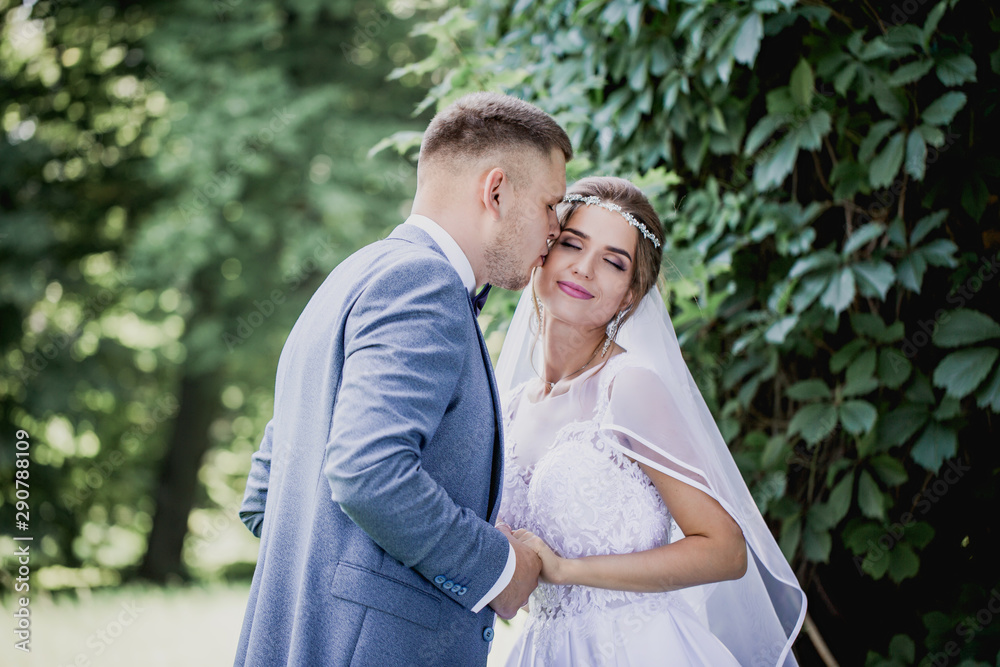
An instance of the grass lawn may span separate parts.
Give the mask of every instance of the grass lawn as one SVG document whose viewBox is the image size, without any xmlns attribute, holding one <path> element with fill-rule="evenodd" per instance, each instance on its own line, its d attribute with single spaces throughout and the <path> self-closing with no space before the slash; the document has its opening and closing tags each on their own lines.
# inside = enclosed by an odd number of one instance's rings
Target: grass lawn
<svg viewBox="0 0 1000 667">
<path fill-rule="evenodd" d="M 128 586 L 115 590 L 84 591 L 81 596 L 31 597 L 31 653 L 27 654 L 13 648 L 13 599 L 1 600 L 5 644 L 0 650 L 0 665 L 7 667 L 27 666 L 50 667 L 178 667 L 223 666 L 232 664 L 249 590 L 249 584 L 229 585 L 220 583 L 198 587 L 159 588 Z M 510 627 L 497 620 L 494 645 L 489 658 L 489 667 L 501 667 L 526 615 L 522 611 Z"/>
</svg>

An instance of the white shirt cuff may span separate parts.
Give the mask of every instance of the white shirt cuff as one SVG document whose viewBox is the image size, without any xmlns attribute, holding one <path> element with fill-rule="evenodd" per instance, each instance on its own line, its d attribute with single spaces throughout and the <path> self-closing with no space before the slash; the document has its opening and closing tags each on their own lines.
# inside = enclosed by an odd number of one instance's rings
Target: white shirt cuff
<svg viewBox="0 0 1000 667">
<path fill-rule="evenodd" d="M 516 558 L 513 546 L 508 543 L 509 550 L 506 564 L 504 569 L 500 576 L 494 585 L 476 605 L 470 610 L 474 613 L 477 613 L 503 591 L 512 579 L 516 566 Z"/>
</svg>

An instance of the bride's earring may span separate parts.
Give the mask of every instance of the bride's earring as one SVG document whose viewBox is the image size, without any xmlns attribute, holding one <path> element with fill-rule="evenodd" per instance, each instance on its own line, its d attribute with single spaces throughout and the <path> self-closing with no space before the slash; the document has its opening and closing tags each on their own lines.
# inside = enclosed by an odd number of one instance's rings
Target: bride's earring
<svg viewBox="0 0 1000 667">
<path fill-rule="evenodd" d="M 616 336 L 622 320 L 625 314 L 625 310 L 621 310 L 614 319 L 609 322 L 606 328 L 606 337 L 601 356 L 605 356 L 609 347 L 614 340 Z"/>
<path fill-rule="evenodd" d="M 544 317 L 544 307 L 541 303 L 536 301 L 537 309 L 532 311 L 529 322 L 529 328 L 533 330 L 533 332 L 541 333 L 543 327 Z"/>
</svg>

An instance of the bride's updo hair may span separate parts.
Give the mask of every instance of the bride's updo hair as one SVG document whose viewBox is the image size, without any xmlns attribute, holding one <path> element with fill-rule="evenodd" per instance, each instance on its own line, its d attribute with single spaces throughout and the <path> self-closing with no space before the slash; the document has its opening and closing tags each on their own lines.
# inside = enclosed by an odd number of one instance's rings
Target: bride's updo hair
<svg viewBox="0 0 1000 667">
<path fill-rule="evenodd" d="M 567 194 L 578 194 L 585 197 L 595 196 L 606 202 L 618 204 L 622 210 L 631 214 L 651 232 L 661 244 L 657 247 L 637 229 L 633 228 L 638 237 L 635 261 L 633 263 L 633 273 L 630 288 L 632 307 L 623 319 L 623 323 L 633 314 L 638 303 L 656 283 L 661 265 L 664 233 L 661 221 L 649 201 L 639 188 L 627 180 L 616 177 L 599 176 L 584 178 L 576 182 L 567 190 Z M 565 202 L 559 205 L 558 214 L 560 227 L 564 229 L 572 216 L 580 207 L 589 205 L 582 202 Z M 629 224 L 623 217 L 622 224 Z"/>
</svg>

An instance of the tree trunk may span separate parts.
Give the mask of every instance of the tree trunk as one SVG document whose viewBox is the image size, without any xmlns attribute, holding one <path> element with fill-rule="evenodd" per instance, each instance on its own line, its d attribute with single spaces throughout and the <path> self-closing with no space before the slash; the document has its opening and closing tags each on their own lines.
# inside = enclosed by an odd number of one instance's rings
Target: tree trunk
<svg viewBox="0 0 1000 667">
<path fill-rule="evenodd" d="M 198 485 L 198 474 L 203 456 L 209 444 L 208 429 L 217 411 L 218 393 L 209 375 L 185 375 L 180 384 L 179 409 L 170 443 L 162 463 L 156 495 L 156 509 L 145 555 L 137 576 L 160 583 L 176 579 L 184 580 L 189 577 L 181 556 L 188 527 L 188 517 L 193 506 Z"/>
</svg>

